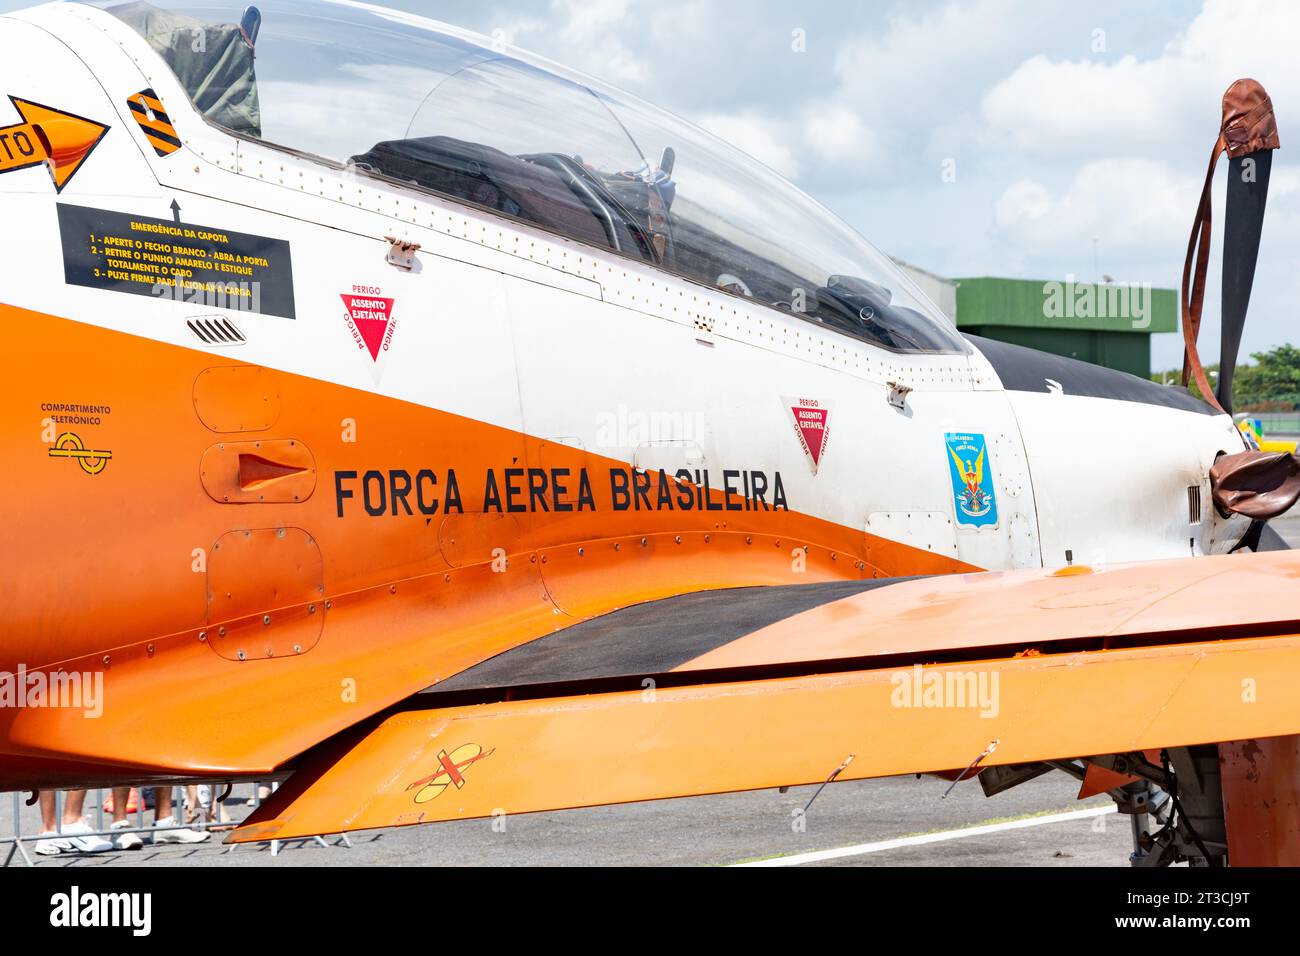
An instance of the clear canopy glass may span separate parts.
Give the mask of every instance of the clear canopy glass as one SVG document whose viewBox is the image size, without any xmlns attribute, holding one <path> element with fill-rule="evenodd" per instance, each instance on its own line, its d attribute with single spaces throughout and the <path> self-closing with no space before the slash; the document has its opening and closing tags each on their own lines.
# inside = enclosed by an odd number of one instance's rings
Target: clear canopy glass
<svg viewBox="0 0 1300 956">
<path fill-rule="evenodd" d="M 369 175 L 449 196 L 599 247 L 651 262 L 693 280 L 791 312 L 896 351 L 969 351 L 950 323 L 891 262 L 833 214 L 763 165 L 702 130 L 628 94 L 514 48 L 412 14 L 345 0 L 268 0 L 253 7 L 216 0 L 163 0 L 159 3 L 102 1 L 95 4 L 132 26 L 175 73 L 207 120 L 234 133 L 353 167 Z"/>
</svg>

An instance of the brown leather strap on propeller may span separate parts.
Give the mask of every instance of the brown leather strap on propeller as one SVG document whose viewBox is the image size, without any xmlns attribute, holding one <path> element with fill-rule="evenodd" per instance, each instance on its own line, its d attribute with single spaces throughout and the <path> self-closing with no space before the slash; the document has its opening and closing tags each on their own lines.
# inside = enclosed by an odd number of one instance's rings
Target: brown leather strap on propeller
<svg viewBox="0 0 1300 956">
<path fill-rule="evenodd" d="M 1289 511 L 1300 498 L 1300 460 L 1290 453 L 1249 450 L 1237 454 L 1221 456 L 1210 469 L 1210 477 L 1214 502 L 1221 512 L 1242 514 L 1257 520 L 1267 520 Z"/>
<path fill-rule="evenodd" d="M 1242 79 L 1233 83 L 1224 94 L 1221 130 L 1213 148 L 1188 245 L 1182 280 L 1180 305 L 1185 348 L 1182 382 L 1185 387 L 1193 379 L 1206 400 L 1220 410 L 1224 410 L 1210 385 L 1197 349 L 1211 240 L 1211 187 L 1218 158 L 1225 150 L 1232 159 L 1262 150 L 1279 148 L 1279 139 L 1271 101 L 1263 87 L 1254 79 Z"/>
</svg>

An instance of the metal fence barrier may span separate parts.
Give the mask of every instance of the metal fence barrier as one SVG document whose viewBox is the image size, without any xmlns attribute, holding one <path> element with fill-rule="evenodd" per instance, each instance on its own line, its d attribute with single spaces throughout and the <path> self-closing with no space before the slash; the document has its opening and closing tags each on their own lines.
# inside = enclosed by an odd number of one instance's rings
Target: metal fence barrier
<svg viewBox="0 0 1300 956">
<path fill-rule="evenodd" d="M 88 831 L 69 835 L 68 839 L 95 836 L 115 844 L 110 852 L 129 852 L 116 849 L 115 838 L 127 834 L 134 834 L 142 838 L 162 833 L 184 829 L 217 833 L 233 828 L 237 824 L 213 819 L 221 814 L 219 792 L 230 787 L 226 781 L 210 782 L 210 804 L 197 806 L 198 817 L 194 822 L 185 823 L 185 787 L 172 787 L 173 826 L 161 827 L 145 823 L 147 807 L 142 787 L 139 792 L 136 810 L 127 816 L 128 821 L 133 817 L 135 826 L 113 829 L 106 820 L 108 812 L 103 808 L 106 789 L 88 790 L 86 810 L 93 799 L 93 810 L 82 815 L 93 820 Z M 17 856 L 30 868 L 37 863 L 32 856 L 35 844 L 44 839 L 58 839 L 63 837 L 65 800 L 64 791 L 55 791 L 55 812 L 56 830 L 54 835 L 42 835 L 39 825 L 29 832 L 24 825 L 24 816 L 31 816 L 30 809 L 37 801 L 27 802 L 20 792 L 12 792 L 11 834 L 0 836 L 0 845 L 11 844 L 1 867 L 8 867 Z M 272 857 L 277 857 L 284 844 L 298 845 L 315 843 L 322 847 L 337 846 L 352 847 L 348 835 L 344 833 L 332 844 L 320 836 L 288 841 L 268 840 Z M 49 859 L 90 858 L 100 854 L 74 850 L 61 852 Z M 254 810 L 261 805 L 260 785 L 253 782 L 251 799 Z M 221 848 L 220 853 L 233 853 L 239 845 L 234 844 Z M 204 844 L 166 844 L 196 848 Z M 141 849 L 151 845 L 146 841 Z"/>
</svg>

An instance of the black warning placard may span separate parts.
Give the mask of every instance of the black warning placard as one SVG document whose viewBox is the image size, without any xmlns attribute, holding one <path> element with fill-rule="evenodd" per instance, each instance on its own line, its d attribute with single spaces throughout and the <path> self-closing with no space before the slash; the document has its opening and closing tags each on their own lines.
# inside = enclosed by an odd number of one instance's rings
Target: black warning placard
<svg viewBox="0 0 1300 956">
<path fill-rule="evenodd" d="M 171 299 L 190 304 L 296 318 L 290 242 L 180 221 L 179 215 L 171 221 L 115 211 L 59 203 L 58 210 L 66 281 L 73 285 Z"/>
</svg>

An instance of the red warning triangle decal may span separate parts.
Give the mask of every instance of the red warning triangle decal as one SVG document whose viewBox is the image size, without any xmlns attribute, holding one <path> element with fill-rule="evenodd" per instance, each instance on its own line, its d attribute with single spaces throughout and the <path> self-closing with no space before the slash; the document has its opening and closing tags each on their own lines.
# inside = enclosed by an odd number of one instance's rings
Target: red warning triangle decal
<svg viewBox="0 0 1300 956">
<path fill-rule="evenodd" d="M 828 417 L 829 409 L 801 404 L 791 407 L 796 429 L 815 468 L 819 463 L 824 446 L 828 427 Z"/>
<path fill-rule="evenodd" d="M 348 311 L 349 323 L 366 347 L 373 360 L 377 361 L 392 317 L 394 298 L 340 294 Z"/>
</svg>

